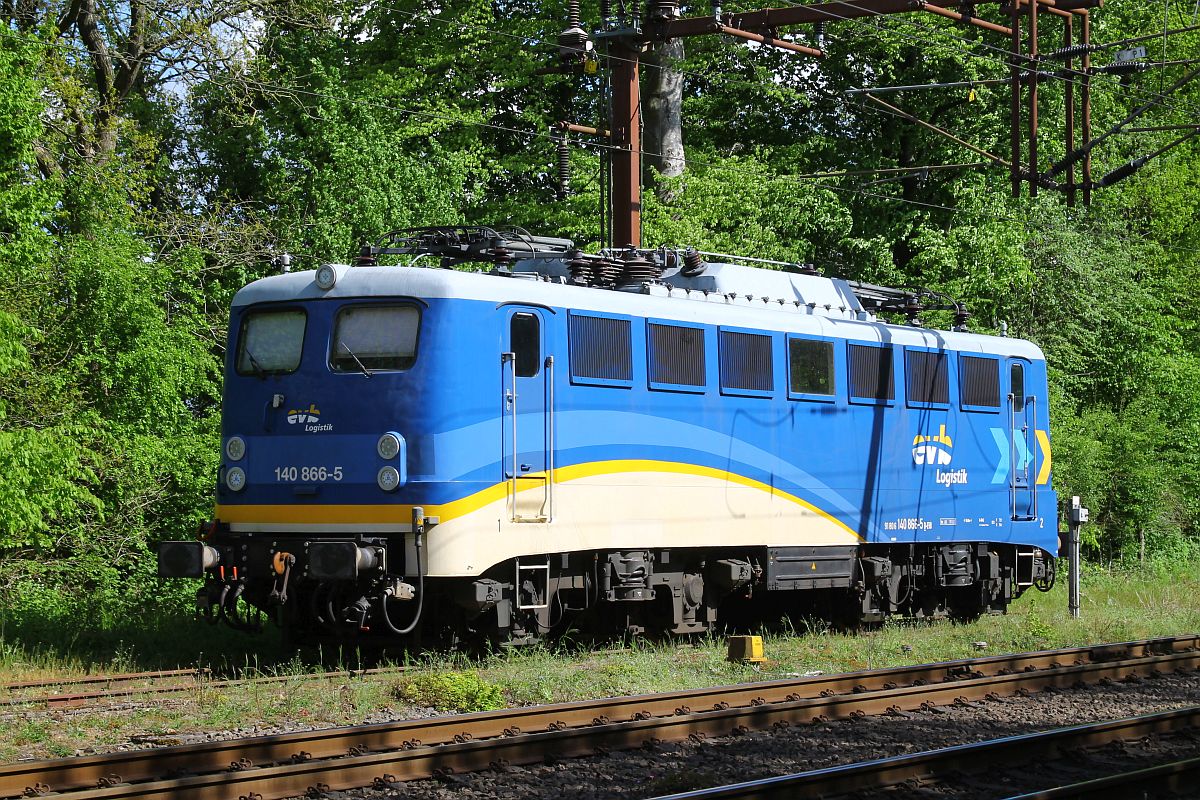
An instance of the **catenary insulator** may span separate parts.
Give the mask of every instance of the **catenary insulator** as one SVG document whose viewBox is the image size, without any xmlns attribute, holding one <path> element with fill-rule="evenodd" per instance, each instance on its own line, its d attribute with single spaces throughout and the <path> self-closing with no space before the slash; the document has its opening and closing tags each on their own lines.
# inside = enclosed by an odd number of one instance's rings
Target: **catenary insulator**
<svg viewBox="0 0 1200 800">
<path fill-rule="evenodd" d="M 1126 61 L 1122 62 L 1117 62 L 1104 66 L 1093 68 L 1093 73 L 1126 76 L 1145 71 L 1150 68 L 1149 63 L 1144 61 Z"/>
<path fill-rule="evenodd" d="M 569 141 L 567 135 L 564 134 L 556 139 L 556 163 L 558 187 L 557 191 L 559 199 L 565 199 L 569 194 L 570 166 L 570 158 Z"/>
<path fill-rule="evenodd" d="M 815 45 L 819 48 L 823 48 L 825 44 L 826 32 L 826 22 L 822 21 L 814 22 L 813 33 L 813 40 Z"/>
<path fill-rule="evenodd" d="M 679 4 L 678 0 L 653 0 L 650 4 L 650 15 L 652 19 L 669 20 L 677 19 L 680 15 Z"/>
<path fill-rule="evenodd" d="M 1042 57 L 1053 60 L 1064 60 L 1081 56 L 1088 53 L 1094 52 L 1099 49 L 1096 45 L 1084 44 L 1076 44 L 1068 46 L 1062 47 L 1045 54 Z"/>
<path fill-rule="evenodd" d="M 567 28 L 558 35 L 557 39 L 559 59 L 567 61 L 577 61 L 585 58 L 588 51 L 590 42 L 587 32 L 577 24 Z"/>
</svg>

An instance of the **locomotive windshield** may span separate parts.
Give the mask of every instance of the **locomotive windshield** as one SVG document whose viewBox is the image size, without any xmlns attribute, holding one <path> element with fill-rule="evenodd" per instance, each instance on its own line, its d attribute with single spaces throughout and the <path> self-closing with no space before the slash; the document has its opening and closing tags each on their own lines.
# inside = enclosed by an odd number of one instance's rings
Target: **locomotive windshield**
<svg viewBox="0 0 1200 800">
<path fill-rule="evenodd" d="M 247 313 L 243 320 L 238 350 L 237 372 L 241 374 L 290 373 L 298 367 L 301 359 L 306 322 L 306 313 L 299 309 L 287 309 Z"/>
<path fill-rule="evenodd" d="M 415 363 L 420 316 L 418 309 L 410 305 L 394 306 L 371 305 L 344 307 L 336 317 L 329 364 L 336 371 L 359 371 L 369 375 L 371 370 L 406 370 Z"/>
</svg>

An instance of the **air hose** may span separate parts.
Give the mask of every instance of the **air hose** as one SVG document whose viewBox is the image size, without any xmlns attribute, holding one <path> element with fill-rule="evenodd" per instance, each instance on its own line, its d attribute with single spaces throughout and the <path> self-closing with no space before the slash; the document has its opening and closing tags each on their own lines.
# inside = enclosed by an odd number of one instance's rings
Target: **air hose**
<svg viewBox="0 0 1200 800">
<path fill-rule="evenodd" d="M 424 575 L 421 556 L 423 547 L 424 519 L 423 509 L 413 508 L 413 529 L 415 533 L 415 549 L 418 585 L 417 590 L 417 607 L 413 618 L 410 624 L 403 628 L 397 628 L 391 619 L 387 609 L 387 604 L 389 597 L 386 591 L 380 595 L 380 604 L 381 616 L 385 625 L 395 635 L 406 635 L 415 630 L 421 619 L 423 609 L 424 593 Z"/>
</svg>

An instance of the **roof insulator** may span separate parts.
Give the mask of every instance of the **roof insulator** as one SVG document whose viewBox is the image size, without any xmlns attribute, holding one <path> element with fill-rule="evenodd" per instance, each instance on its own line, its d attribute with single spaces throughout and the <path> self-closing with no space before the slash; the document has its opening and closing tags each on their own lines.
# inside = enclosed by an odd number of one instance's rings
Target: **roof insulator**
<svg viewBox="0 0 1200 800">
<path fill-rule="evenodd" d="M 363 245 L 356 260 L 356 266 L 377 266 L 376 248 L 370 245 Z"/>
<path fill-rule="evenodd" d="M 693 247 L 689 247 L 684 255 L 684 265 L 681 272 L 685 277 L 695 277 L 703 273 L 707 266 L 699 252 Z"/>
</svg>

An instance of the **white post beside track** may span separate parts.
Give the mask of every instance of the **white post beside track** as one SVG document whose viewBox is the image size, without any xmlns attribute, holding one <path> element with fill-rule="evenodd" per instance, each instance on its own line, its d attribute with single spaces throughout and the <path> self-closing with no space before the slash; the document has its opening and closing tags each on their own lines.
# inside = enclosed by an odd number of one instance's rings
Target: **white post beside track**
<svg viewBox="0 0 1200 800">
<path fill-rule="evenodd" d="M 1088 509 L 1082 506 L 1079 496 L 1072 496 L 1071 501 L 1068 529 L 1068 568 L 1069 572 L 1068 595 L 1068 604 L 1071 618 L 1080 618 L 1080 578 L 1081 556 L 1080 531 L 1082 524 L 1087 522 L 1089 517 Z"/>
</svg>

